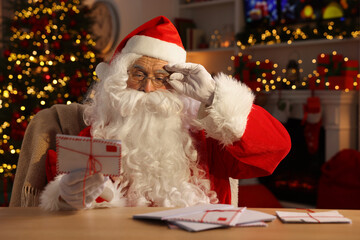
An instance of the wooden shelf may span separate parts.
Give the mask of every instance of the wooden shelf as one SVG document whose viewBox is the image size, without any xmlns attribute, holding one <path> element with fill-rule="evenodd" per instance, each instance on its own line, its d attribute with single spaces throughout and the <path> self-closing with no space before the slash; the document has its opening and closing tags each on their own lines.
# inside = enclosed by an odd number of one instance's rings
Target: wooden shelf
<svg viewBox="0 0 360 240">
<path fill-rule="evenodd" d="M 326 39 L 310 40 L 297 41 L 293 42 L 290 44 L 286 43 L 268 44 L 254 44 L 256 45 L 246 47 L 244 50 L 252 49 L 256 50 L 261 49 L 267 48 L 265 49 L 278 48 L 290 47 L 302 46 L 306 47 L 307 46 L 311 46 L 328 44 L 343 43 L 348 43 L 359 42 L 360 45 L 360 38 L 347 38 L 345 39 L 334 39 L 330 40 Z"/>
<path fill-rule="evenodd" d="M 230 3 L 234 3 L 234 0 L 214 0 L 210 1 L 199 2 L 184 4 L 180 4 L 180 9 L 189 9 L 202 7 L 213 6 L 226 4 Z"/>
</svg>

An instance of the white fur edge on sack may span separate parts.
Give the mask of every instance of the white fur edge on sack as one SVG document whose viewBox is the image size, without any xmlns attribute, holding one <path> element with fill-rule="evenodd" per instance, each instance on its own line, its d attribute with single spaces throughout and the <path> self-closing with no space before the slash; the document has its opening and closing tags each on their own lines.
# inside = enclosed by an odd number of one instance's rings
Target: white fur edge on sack
<svg viewBox="0 0 360 240">
<path fill-rule="evenodd" d="M 48 183 L 43 191 L 40 196 L 40 202 L 39 207 L 43 209 L 48 211 L 69 210 L 76 210 L 66 203 L 59 200 L 60 193 L 59 188 L 60 181 L 64 174 L 62 174 L 57 176 L 54 180 Z M 106 202 L 97 203 L 94 201 L 90 208 L 113 207 L 118 207 L 125 206 L 125 200 L 122 196 L 119 190 L 116 189 L 119 182 L 117 181 L 113 183 L 109 179 L 105 184 L 105 188 L 107 188 L 114 193 L 114 197 L 110 202 Z"/>
<path fill-rule="evenodd" d="M 194 121 L 195 126 L 202 128 L 206 131 L 208 137 L 211 137 L 218 140 L 225 145 L 231 144 L 235 141 L 240 139 L 245 132 L 248 116 L 252 108 L 252 105 L 255 97 L 250 89 L 244 84 L 222 73 L 215 77 L 216 87 L 213 102 L 211 106 L 205 109 L 202 106 L 199 111 L 198 119 Z"/>
</svg>

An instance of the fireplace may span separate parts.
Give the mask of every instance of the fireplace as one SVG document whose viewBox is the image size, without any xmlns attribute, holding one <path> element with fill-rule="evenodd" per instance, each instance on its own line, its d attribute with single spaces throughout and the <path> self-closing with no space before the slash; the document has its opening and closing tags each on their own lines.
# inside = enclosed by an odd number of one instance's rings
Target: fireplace
<svg viewBox="0 0 360 240">
<path fill-rule="evenodd" d="M 321 167 L 324 162 L 328 160 L 341 150 L 346 149 L 358 149 L 358 91 L 327 91 L 327 90 L 311 92 L 310 90 L 285 90 L 281 91 L 270 92 L 261 97 L 265 99 L 263 107 L 273 114 L 276 105 L 280 99 L 287 101 L 290 105 L 289 119 L 284 124 L 292 139 L 292 149 L 286 158 L 280 163 L 278 167 L 272 175 L 268 177 L 260 178 L 260 182 L 267 186 L 275 195 L 279 200 L 296 202 L 304 204 L 316 205 L 318 180 L 321 174 Z M 307 151 L 307 142 L 304 136 L 304 125 L 302 121 L 304 116 L 304 105 L 310 96 L 316 96 L 320 98 L 322 113 L 322 125 L 319 131 L 318 143 L 319 143 L 317 151 L 311 154 Z"/>
</svg>

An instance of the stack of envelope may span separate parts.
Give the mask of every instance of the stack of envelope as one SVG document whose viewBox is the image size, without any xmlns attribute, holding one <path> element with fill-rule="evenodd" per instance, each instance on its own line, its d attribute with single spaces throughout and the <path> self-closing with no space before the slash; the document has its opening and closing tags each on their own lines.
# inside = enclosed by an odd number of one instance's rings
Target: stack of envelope
<svg viewBox="0 0 360 240">
<path fill-rule="evenodd" d="M 142 214 L 138 214 L 133 216 L 134 219 L 148 219 L 165 221 L 172 225 L 178 226 L 180 228 L 189 231 L 194 232 L 224 227 L 242 227 L 267 226 L 266 222 L 274 220 L 276 216 L 261 212 L 247 209 L 246 207 L 237 208 L 231 205 L 223 204 L 205 204 L 191 207 L 148 213 Z"/>
</svg>

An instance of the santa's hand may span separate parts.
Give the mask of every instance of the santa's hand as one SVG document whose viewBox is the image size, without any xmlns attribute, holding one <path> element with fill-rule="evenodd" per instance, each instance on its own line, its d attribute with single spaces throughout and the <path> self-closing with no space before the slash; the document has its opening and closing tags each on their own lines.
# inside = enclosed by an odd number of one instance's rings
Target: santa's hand
<svg viewBox="0 0 360 240">
<path fill-rule="evenodd" d="M 179 63 L 181 64 L 166 65 L 165 68 L 168 72 L 174 72 L 170 75 L 168 83 L 179 93 L 186 95 L 203 103 L 207 105 L 211 105 L 213 100 L 215 88 L 215 81 L 203 66 L 199 64 L 189 63 Z"/>
<path fill-rule="evenodd" d="M 100 196 L 104 189 L 105 183 L 108 179 L 108 177 L 104 177 L 101 173 L 96 173 L 85 177 L 85 172 L 86 172 L 83 168 L 82 170 L 74 171 L 66 175 L 61 178 L 59 187 L 60 193 L 61 198 L 68 204 L 76 209 L 80 209 L 89 208 L 91 204 L 96 198 Z"/>
</svg>

